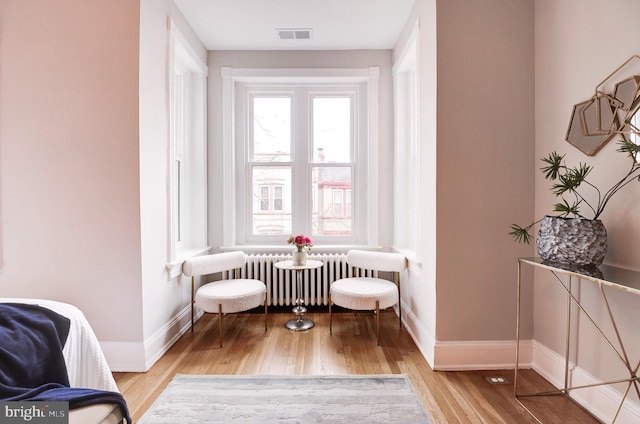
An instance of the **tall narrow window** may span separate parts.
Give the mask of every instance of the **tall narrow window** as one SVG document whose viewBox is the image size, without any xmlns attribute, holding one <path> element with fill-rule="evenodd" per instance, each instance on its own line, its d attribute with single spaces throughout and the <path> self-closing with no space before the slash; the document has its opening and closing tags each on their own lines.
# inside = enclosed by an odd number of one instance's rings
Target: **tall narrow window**
<svg viewBox="0 0 640 424">
<path fill-rule="evenodd" d="M 411 252 L 417 252 L 418 246 L 418 236 L 421 223 L 418 215 L 421 183 L 420 178 L 420 148 L 419 139 L 420 127 L 418 94 L 419 95 L 417 38 L 414 33 L 412 38 L 395 66 L 393 70 L 394 78 L 395 113 L 394 168 L 394 243 L 395 247 Z"/>
<path fill-rule="evenodd" d="M 345 190 L 351 189 L 355 164 L 352 160 L 354 147 L 354 98 L 349 96 L 317 96 L 313 98 L 312 107 L 313 146 L 315 154 L 312 174 L 313 178 L 312 183 L 318 187 L 320 203 L 320 209 L 314 215 L 312 231 L 312 236 L 329 235 L 349 236 L 353 233 L 353 217 L 344 213 L 345 200 L 344 196 Z"/>
<path fill-rule="evenodd" d="M 262 236 L 272 234 L 285 234 L 291 232 L 292 226 L 292 219 L 291 208 L 284 208 L 283 197 L 291 198 L 292 152 L 292 97 L 286 94 L 274 95 L 260 93 L 251 96 L 249 107 L 250 114 L 248 143 L 249 147 L 249 158 L 248 165 L 252 181 L 254 197 L 259 196 L 260 206 L 255 201 L 251 203 L 252 207 L 252 215 L 251 220 L 252 236 Z M 275 186 L 279 187 L 278 192 L 279 200 L 277 208 L 275 202 Z"/>
<path fill-rule="evenodd" d="M 190 49 L 184 38 L 172 23 L 171 33 L 170 92 L 170 121 L 169 192 L 170 229 L 169 262 L 174 264 L 197 251 L 206 250 L 207 243 L 206 226 L 207 215 L 206 194 L 206 67 Z M 180 271 L 178 266 L 173 266 L 170 270 L 170 276 L 175 277 Z"/>
<path fill-rule="evenodd" d="M 185 88 L 185 71 L 182 66 L 176 65 L 174 72 L 173 95 L 171 106 L 172 116 L 172 148 L 173 164 L 171 184 L 171 188 L 173 197 L 172 206 L 173 220 L 172 227 L 173 239 L 178 247 L 182 247 L 182 228 L 184 224 L 181 216 L 183 216 L 182 210 L 184 206 L 184 181 L 183 174 L 184 146 L 186 135 L 186 129 L 184 123 L 184 114 L 186 99 L 188 92 Z"/>
</svg>

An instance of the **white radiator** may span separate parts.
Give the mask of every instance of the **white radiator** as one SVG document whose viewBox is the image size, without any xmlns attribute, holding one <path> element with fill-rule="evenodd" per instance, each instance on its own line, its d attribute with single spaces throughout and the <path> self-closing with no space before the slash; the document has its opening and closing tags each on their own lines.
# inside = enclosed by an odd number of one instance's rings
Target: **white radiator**
<svg viewBox="0 0 640 424">
<path fill-rule="evenodd" d="M 295 305 L 295 290 L 296 278 L 295 271 L 282 270 L 275 267 L 274 262 L 292 259 L 290 254 L 248 254 L 245 266 L 240 272 L 239 278 L 253 278 L 261 280 L 266 284 L 267 290 L 268 304 L 276 306 Z M 303 297 L 305 305 L 328 305 L 330 284 L 337 279 L 353 276 L 354 269 L 346 264 L 346 254 L 310 254 L 307 259 L 320 261 L 325 264 L 315 270 L 303 270 L 302 287 Z M 222 279 L 230 278 L 230 273 L 223 273 Z"/>
</svg>

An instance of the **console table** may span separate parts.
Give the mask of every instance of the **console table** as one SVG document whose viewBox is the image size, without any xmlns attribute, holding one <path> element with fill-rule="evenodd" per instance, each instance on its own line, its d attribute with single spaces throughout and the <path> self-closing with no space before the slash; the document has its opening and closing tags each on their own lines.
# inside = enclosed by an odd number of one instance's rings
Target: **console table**
<svg viewBox="0 0 640 424">
<path fill-rule="evenodd" d="M 569 397 L 572 390 L 581 389 L 618 383 L 626 383 L 626 390 L 622 393 L 622 397 L 611 423 L 615 422 L 623 406 L 629 392 L 633 390 L 640 396 L 640 384 L 638 375 L 640 367 L 640 362 L 634 364 L 628 356 L 613 313 L 605 292 L 604 288 L 609 287 L 636 295 L 640 295 L 640 272 L 612 266 L 602 265 L 596 268 L 577 268 L 556 264 L 547 263 L 540 258 L 518 258 L 517 296 L 516 347 L 516 357 L 514 381 L 514 395 L 517 401 L 537 420 L 535 416 L 518 398 L 529 396 L 564 395 Z M 566 292 L 567 303 L 566 318 L 566 340 L 565 353 L 564 386 L 559 389 L 545 392 L 533 393 L 518 393 L 518 376 L 520 345 L 521 280 L 521 272 L 524 265 L 549 271 Z M 629 373 L 630 377 L 581 386 L 569 386 L 569 366 L 572 316 L 571 311 L 572 304 L 576 305 L 584 315 L 593 325 L 602 338 L 615 353 L 617 357 Z M 600 326 L 594 320 L 580 302 L 572 288 L 574 280 L 580 280 L 595 284 L 599 289 L 601 300 L 608 313 L 609 321 L 614 330 L 614 337 L 607 336 Z"/>
</svg>

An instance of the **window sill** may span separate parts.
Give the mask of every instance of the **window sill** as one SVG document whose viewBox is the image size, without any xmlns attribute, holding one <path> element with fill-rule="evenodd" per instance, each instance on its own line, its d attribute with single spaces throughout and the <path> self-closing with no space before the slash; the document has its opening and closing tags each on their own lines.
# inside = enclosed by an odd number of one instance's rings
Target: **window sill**
<svg viewBox="0 0 640 424">
<path fill-rule="evenodd" d="M 288 245 L 235 245 L 233 246 L 224 246 L 219 248 L 220 251 L 242 251 L 247 254 L 256 254 L 260 253 L 267 254 L 290 253 L 295 247 Z M 351 245 L 318 245 L 312 247 L 310 251 L 311 254 L 334 253 L 346 253 L 350 250 L 356 249 L 361 250 L 381 250 L 381 246 Z"/>
<path fill-rule="evenodd" d="M 186 249 L 177 252 L 177 259 L 171 262 L 166 264 L 166 268 L 168 273 L 169 280 L 173 279 L 179 276 L 182 272 L 182 266 L 185 260 L 195 257 L 207 254 L 209 253 L 211 248 L 208 246 L 205 247 Z"/>
<path fill-rule="evenodd" d="M 399 248 L 392 245 L 391 250 L 393 252 L 404 254 L 410 264 L 413 264 L 419 268 L 422 268 L 422 261 L 418 260 L 418 258 L 416 252 L 412 250 L 403 248 Z"/>
</svg>

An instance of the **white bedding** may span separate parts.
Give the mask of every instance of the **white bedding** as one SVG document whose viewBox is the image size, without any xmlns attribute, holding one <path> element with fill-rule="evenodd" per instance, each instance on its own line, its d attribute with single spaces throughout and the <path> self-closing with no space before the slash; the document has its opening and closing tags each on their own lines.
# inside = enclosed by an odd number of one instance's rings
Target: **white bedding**
<svg viewBox="0 0 640 424">
<path fill-rule="evenodd" d="M 70 387 L 85 388 L 118 392 L 118 388 L 94 332 L 83 313 L 75 306 L 65 303 L 55 301 L 39 299 L 9 298 L 0 298 L 0 303 L 20 303 L 35 304 L 45 307 L 70 319 L 70 326 L 69 335 L 63 349 L 63 353 L 69 377 Z"/>
</svg>

